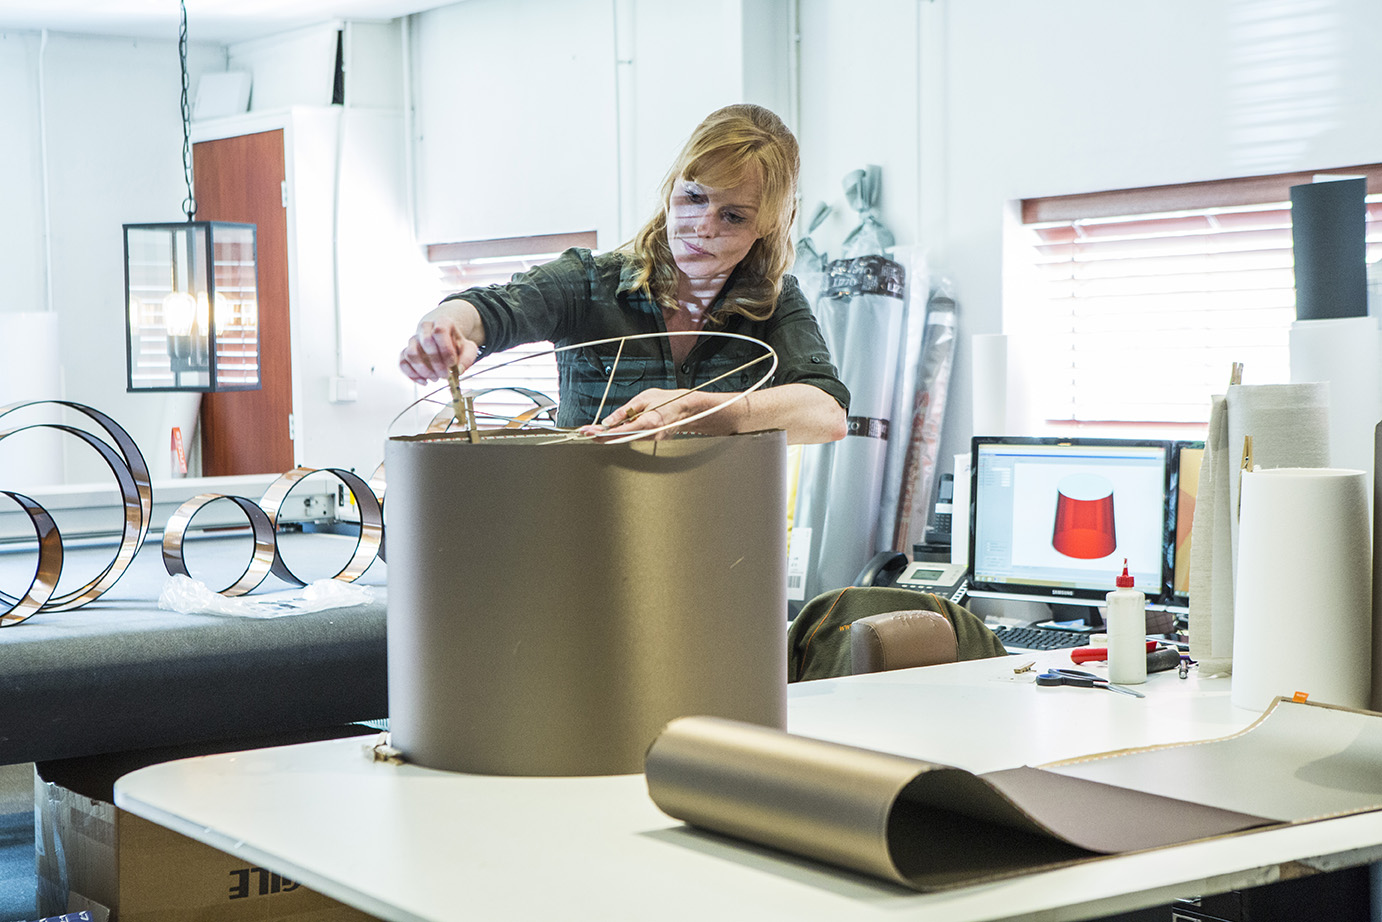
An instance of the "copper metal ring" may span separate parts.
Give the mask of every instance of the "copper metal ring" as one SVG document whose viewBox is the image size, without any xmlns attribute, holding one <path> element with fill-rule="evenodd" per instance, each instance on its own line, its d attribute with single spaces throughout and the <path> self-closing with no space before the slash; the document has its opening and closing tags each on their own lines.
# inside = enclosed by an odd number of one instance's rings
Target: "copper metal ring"
<svg viewBox="0 0 1382 922">
<path fill-rule="evenodd" d="M 299 467 L 282 475 L 269 486 L 259 502 L 275 527 L 285 500 L 298 483 L 309 475 L 320 472 L 332 475 L 342 482 L 351 493 L 359 510 L 360 530 L 354 551 L 346 565 L 330 578 L 350 582 L 360 577 L 379 554 L 383 535 L 382 508 L 379 500 L 367 482 L 351 471 L 334 468 L 319 469 Z M 275 544 L 271 571 L 279 578 L 294 585 L 302 586 L 308 584 L 291 570 L 283 559 Z"/>
<path fill-rule="evenodd" d="M 28 428 L 51 428 L 77 435 L 98 451 L 115 476 L 121 491 L 124 518 L 121 541 L 115 557 L 99 575 L 85 585 L 63 596 L 49 597 L 41 608 L 46 611 L 75 609 L 99 597 L 119 580 L 147 537 L 152 518 L 152 487 L 147 463 L 134 441 L 125 430 L 106 414 L 89 406 L 65 400 L 37 400 L 12 403 L 0 408 L 0 418 L 22 408 L 50 404 L 71 409 L 93 420 L 115 444 L 114 448 L 91 433 L 65 425 L 41 424 L 26 426 L 0 433 L 0 439 Z M 0 599 L 9 600 L 0 593 Z"/>
<path fill-rule="evenodd" d="M 18 504 L 29 517 L 34 527 L 38 543 L 38 555 L 34 578 L 22 596 L 16 598 L 0 594 L 0 600 L 13 603 L 9 608 L 0 612 L 0 628 L 21 623 L 42 609 L 55 590 L 62 569 L 63 547 L 58 529 L 50 514 L 39 504 L 27 496 L 12 491 L 0 491 Z"/>
<path fill-rule="evenodd" d="M 141 547 L 148 528 L 143 509 L 140 487 L 133 472 L 119 450 L 88 431 L 61 424 L 34 424 L 0 433 L 0 441 L 20 432 L 32 429 L 53 429 L 73 435 L 87 443 L 101 455 L 117 481 L 123 499 L 124 517 L 121 541 L 115 556 L 98 575 L 84 585 L 63 595 L 50 597 L 43 606 L 43 611 L 61 611 L 75 609 L 99 597 L 119 580 Z"/>
<path fill-rule="evenodd" d="M 196 495 L 185 502 L 170 516 L 163 532 L 162 557 L 166 571 L 171 575 L 191 576 L 185 563 L 184 550 L 185 535 L 195 514 L 212 502 L 223 499 L 233 502 L 246 514 L 253 533 L 254 547 L 250 561 L 240 576 L 228 587 L 218 591 L 221 595 L 232 597 L 246 594 L 258 586 L 269 573 L 276 553 L 273 524 L 264 510 L 252 500 L 240 496 L 207 493 Z"/>
<path fill-rule="evenodd" d="M 141 546 L 151 526 L 153 505 L 150 473 L 146 462 L 136 443 L 122 427 L 106 414 L 89 406 L 65 400 L 39 400 L 13 403 L 0 408 L 0 418 L 17 409 L 45 404 L 51 404 L 71 409 L 93 420 L 109 437 L 121 454 L 124 466 L 130 471 L 135 486 L 141 517 L 138 532 L 138 541 Z M 126 500 L 126 518 L 130 518 L 130 506 Z"/>
</svg>

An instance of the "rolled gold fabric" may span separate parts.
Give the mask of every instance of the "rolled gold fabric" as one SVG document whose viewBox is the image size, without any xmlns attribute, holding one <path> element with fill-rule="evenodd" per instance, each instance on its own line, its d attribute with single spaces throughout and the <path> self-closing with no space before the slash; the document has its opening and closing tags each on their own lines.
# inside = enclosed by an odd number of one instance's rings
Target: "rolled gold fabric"
<svg viewBox="0 0 1382 922">
<path fill-rule="evenodd" d="M 388 627 L 390 722 L 393 744 L 410 761 L 433 768 L 508 775 L 590 775 L 640 772 L 647 747 L 665 723 L 685 714 L 709 714 L 779 728 L 785 725 L 786 661 L 785 436 L 776 432 L 720 437 L 690 436 L 613 445 L 582 442 L 551 443 L 550 433 L 504 435 L 475 441 L 435 433 L 391 439 L 387 447 L 389 576 Z"/>
<path fill-rule="evenodd" d="M 688 823 L 906 884 L 892 857 L 886 829 L 892 806 L 902 791 L 927 765 L 914 759 L 783 733 L 762 733 L 757 728 L 728 721 L 691 718 L 671 723 L 649 751 L 646 768 L 650 795 L 661 810 Z"/>
<path fill-rule="evenodd" d="M 955 767 L 789 734 L 775 729 L 718 718 L 691 716 L 672 721 L 649 748 L 645 769 L 649 796 L 664 813 L 700 828 L 874 876 L 923 891 L 965 886 L 1121 853 L 1165 846 L 1298 819 L 1294 816 L 1270 817 L 1119 783 L 1135 749 L 1090 758 L 1077 767 L 1022 767 L 977 774 Z M 1200 745 L 1158 747 L 1175 770 L 1160 777 L 1214 777 L 1215 746 L 1232 745 L 1233 737 Z M 1299 820 L 1318 816 L 1317 809 L 1373 809 L 1378 795 L 1372 788 L 1322 803 L 1308 784 L 1292 788 L 1293 803 L 1303 803 Z M 1302 734 L 1297 724 L 1280 733 L 1262 732 L 1253 763 L 1264 764 L 1263 752 L 1290 750 L 1289 740 Z M 1354 711 L 1342 728 L 1328 727 L 1336 740 L 1371 719 L 1373 732 L 1382 736 L 1382 720 Z M 1299 766 L 1277 763 L 1278 770 L 1265 776 L 1282 788 Z"/>
</svg>

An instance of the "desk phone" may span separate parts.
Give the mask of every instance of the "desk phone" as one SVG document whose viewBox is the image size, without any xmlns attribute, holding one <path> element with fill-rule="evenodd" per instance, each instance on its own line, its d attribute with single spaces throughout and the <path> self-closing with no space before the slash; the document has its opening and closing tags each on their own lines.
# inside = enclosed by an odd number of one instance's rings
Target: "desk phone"
<svg viewBox="0 0 1382 922">
<path fill-rule="evenodd" d="M 949 599 L 959 604 L 967 592 L 968 584 L 966 577 L 967 565 L 962 563 L 942 563 L 919 561 L 908 564 L 894 582 L 895 587 L 932 593 Z"/>
</svg>

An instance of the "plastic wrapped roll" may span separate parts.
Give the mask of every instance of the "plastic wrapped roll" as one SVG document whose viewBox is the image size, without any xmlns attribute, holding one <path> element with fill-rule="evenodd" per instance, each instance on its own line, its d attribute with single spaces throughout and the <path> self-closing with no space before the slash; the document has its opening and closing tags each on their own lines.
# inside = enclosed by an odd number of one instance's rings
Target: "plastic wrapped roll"
<svg viewBox="0 0 1382 922">
<path fill-rule="evenodd" d="M 803 581 L 794 588 L 793 599 L 809 599 L 824 591 L 851 585 L 856 575 L 878 548 L 874 547 L 881 514 L 880 501 L 886 462 L 904 312 L 903 292 L 904 271 L 901 265 L 882 256 L 866 256 L 832 262 L 828 267 L 826 295 L 815 308 L 825 338 L 851 396 L 846 438 L 803 453 L 802 485 L 794 518 L 793 553 L 803 553 L 805 573 L 792 573 Z"/>
<path fill-rule="evenodd" d="M 477 443 L 437 434 L 392 439 L 387 447 L 389 564 L 388 641 L 391 743 L 410 761 L 440 769 L 508 775 L 583 775 L 639 772 L 646 749 L 663 725 L 682 714 L 711 714 L 779 728 L 785 723 L 785 437 L 775 432 L 723 437 L 688 437 L 614 445 L 553 443 L 549 434 L 490 437 Z"/>
</svg>

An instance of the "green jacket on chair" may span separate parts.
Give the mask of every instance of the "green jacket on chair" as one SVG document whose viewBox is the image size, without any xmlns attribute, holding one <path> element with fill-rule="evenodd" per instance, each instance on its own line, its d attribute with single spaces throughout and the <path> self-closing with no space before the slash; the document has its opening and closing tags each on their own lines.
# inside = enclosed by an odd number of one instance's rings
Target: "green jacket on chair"
<svg viewBox="0 0 1382 922">
<path fill-rule="evenodd" d="M 888 612 L 918 610 L 935 611 L 944 615 L 955 629 L 959 661 L 1006 655 L 1006 650 L 995 634 L 973 613 L 947 599 L 932 594 L 891 587 L 847 587 L 820 594 L 806 604 L 788 627 L 788 682 L 796 682 L 851 674 L 850 626 L 859 618 Z"/>
</svg>

